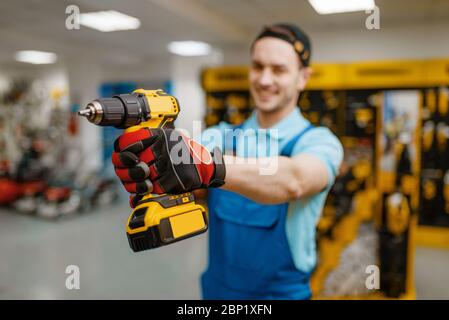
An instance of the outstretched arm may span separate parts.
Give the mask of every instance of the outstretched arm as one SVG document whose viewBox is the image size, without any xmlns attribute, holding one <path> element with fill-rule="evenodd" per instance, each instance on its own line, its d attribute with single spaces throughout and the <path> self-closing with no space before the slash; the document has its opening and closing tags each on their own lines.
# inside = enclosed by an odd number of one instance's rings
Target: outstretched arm
<svg viewBox="0 0 449 320">
<path fill-rule="evenodd" d="M 312 195 L 321 191 L 328 185 L 328 175 L 326 167 L 322 161 L 313 155 L 307 154 L 300 154 L 291 158 L 281 156 L 277 157 L 254 159 L 243 159 L 230 156 L 224 156 L 224 160 L 226 167 L 226 174 L 225 183 L 221 188 L 241 194 L 253 200 L 261 203 L 272 204 L 283 203 Z M 268 172 L 267 167 L 268 162 L 275 169 Z"/>
</svg>

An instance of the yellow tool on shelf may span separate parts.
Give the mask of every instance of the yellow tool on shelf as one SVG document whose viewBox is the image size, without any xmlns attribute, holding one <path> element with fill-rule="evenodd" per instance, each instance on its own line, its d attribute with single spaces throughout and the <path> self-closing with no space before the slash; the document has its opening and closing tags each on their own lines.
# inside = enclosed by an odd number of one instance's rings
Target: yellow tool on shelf
<svg viewBox="0 0 449 320">
<path fill-rule="evenodd" d="M 206 211 L 201 205 L 195 203 L 194 194 L 188 193 L 177 195 L 154 195 L 148 192 L 138 203 L 129 217 L 126 227 L 126 231 L 130 246 L 134 252 L 155 248 L 182 240 L 205 232 L 208 228 L 208 223 Z M 85 117 L 94 124 L 102 126 L 111 126 L 124 129 L 127 133 L 144 127 L 151 128 L 173 127 L 174 122 L 180 110 L 178 102 L 175 97 L 169 95 L 162 90 L 150 90 L 138 89 L 132 93 L 117 95 L 110 98 L 101 98 L 88 103 L 85 108 L 77 113 Z"/>
</svg>

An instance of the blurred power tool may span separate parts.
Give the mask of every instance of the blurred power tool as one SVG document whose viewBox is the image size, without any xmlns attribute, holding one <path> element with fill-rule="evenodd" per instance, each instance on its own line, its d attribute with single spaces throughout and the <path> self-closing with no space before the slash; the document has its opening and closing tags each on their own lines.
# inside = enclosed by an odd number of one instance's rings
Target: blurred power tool
<svg viewBox="0 0 449 320">
<path fill-rule="evenodd" d="M 206 231 L 208 227 L 206 212 L 202 205 L 196 204 L 193 194 L 189 193 L 178 195 L 153 195 L 149 192 L 140 200 L 127 220 L 126 231 L 130 245 L 134 252 L 155 248 L 194 236 Z M 151 128 L 174 127 L 173 123 L 179 112 L 179 107 L 177 99 L 161 90 L 147 90 L 139 89 L 130 94 L 117 95 L 110 98 L 101 98 L 88 103 L 84 110 L 79 111 L 78 114 L 87 118 L 90 122 L 102 126 L 112 126 L 125 129 L 127 133 L 144 127 Z"/>
</svg>

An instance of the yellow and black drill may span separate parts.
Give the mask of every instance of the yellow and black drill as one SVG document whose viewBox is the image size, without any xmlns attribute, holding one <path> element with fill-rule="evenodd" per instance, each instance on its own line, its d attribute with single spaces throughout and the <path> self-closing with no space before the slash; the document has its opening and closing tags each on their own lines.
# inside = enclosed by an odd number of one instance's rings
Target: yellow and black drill
<svg viewBox="0 0 449 320">
<path fill-rule="evenodd" d="M 202 206 L 196 203 L 192 193 L 187 193 L 176 195 L 155 195 L 148 193 L 140 200 L 127 220 L 126 231 L 129 243 L 134 252 L 146 250 L 173 243 L 205 232 L 208 227 L 208 223 L 206 211 Z M 129 132 L 145 127 L 151 128 L 174 127 L 174 122 L 180 110 L 177 99 L 161 90 L 148 90 L 138 89 L 132 93 L 117 95 L 110 98 L 101 98 L 88 103 L 85 109 L 78 111 L 79 115 L 85 117 L 94 124 L 102 126 L 111 126 L 124 129 Z"/>
</svg>

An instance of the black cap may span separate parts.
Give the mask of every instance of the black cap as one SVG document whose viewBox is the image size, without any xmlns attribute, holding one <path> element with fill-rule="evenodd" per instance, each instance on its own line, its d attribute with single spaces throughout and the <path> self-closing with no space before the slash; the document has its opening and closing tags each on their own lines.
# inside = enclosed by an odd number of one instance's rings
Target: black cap
<svg viewBox="0 0 449 320">
<path fill-rule="evenodd" d="M 302 62 L 303 66 L 309 66 L 311 51 L 311 46 L 309 38 L 299 27 L 292 24 L 285 23 L 273 24 L 275 25 L 265 26 L 264 28 L 254 41 L 252 47 L 256 41 L 264 37 L 273 37 L 281 39 L 289 42 L 297 53 L 301 62 Z"/>
</svg>

